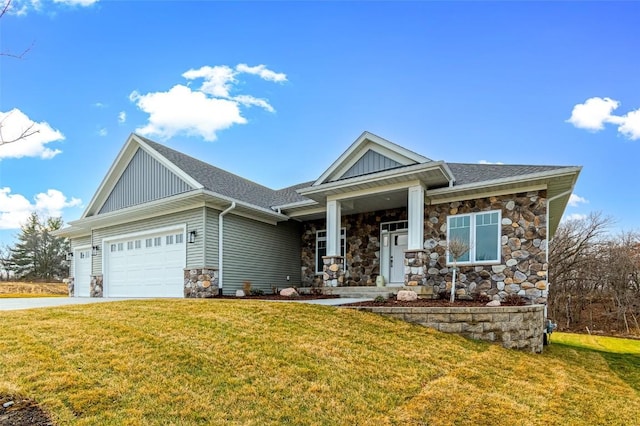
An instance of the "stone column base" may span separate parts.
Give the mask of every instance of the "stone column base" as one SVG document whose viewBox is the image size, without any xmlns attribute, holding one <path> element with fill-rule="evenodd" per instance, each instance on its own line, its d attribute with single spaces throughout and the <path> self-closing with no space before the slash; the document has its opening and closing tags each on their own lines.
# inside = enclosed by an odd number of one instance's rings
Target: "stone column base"
<svg viewBox="0 0 640 426">
<path fill-rule="evenodd" d="M 99 298 L 103 297 L 103 275 L 95 275 L 97 276 L 92 276 L 90 286 L 90 297 L 99 297 Z"/>
<path fill-rule="evenodd" d="M 323 264 L 323 285 L 326 287 L 333 287 L 342 286 L 344 283 L 344 273 L 343 266 L 344 258 L 341 256 L 322 256 Z"/>
<path fill-rule="evenodd" d="M 211 298 L 217 296 L 219 292 L 218 285 L 218 269 L 214 268 L 193 268 L 193 269 L 184 269 L 184 298 Z"/>
<path fill-rule="evenodd" d="M 404 262 L 405 267 L 404 282 L 404 286 L 411 286 L 424 285 L 426 282 L 426 277 L 425 268 L 428 264 L 429 259 L 425 250 L 405 250 L 404 253 L 405 257 Z"/>
</svg>

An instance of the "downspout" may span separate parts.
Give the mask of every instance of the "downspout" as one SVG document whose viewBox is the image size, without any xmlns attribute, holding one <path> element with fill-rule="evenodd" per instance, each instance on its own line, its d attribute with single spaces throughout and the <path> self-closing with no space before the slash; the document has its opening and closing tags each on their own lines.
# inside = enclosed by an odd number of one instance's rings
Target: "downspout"
<svg viewBox="0 0 640 426">
<path fill-rule="evenodd" d="M 219 214 L 218 244 L 218 294 L 222 296 L 223 290 L 223 231 L 224 227 L 223 225 L 224 221 L 223 219 L 226 214 L 233 210 L 236 206 L 236 202 L 234 200 L 230 206 Z"/>
<path fill-rule="evenodd" d="M 549 219 L 550 203 L 555 200 L 559 198 L 567 195 L 573 193 L 573 187 L 572 189 L 556 195 L 552 197 L 547 199 L 546 206 L 546 228 L 547 242 L 546 253 L 547 275 L 547 298 L 550 290 L 549 273 L 548 265 L 549 267 L 549 255 L 551 240 L 549 232 Z M 548 312 L 548 304 L 545 304 L 544 309 L 544 316 L 546 320 Z"/>
</svg>

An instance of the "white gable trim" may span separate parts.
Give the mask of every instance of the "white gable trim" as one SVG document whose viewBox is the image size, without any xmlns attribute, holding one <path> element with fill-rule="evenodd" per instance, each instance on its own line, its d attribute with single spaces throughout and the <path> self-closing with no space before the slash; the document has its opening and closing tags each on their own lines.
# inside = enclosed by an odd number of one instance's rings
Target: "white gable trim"
<svg viewBox="0 0 640 426">
<path fill-rule="evenodd" d="M 112 164 L 82 215 L 80 219 L 96 214 L 100 209 L 107 199 L 138 149 L 142 149 L 180 178 L 186 182 L 195 189 L 201 189 L 205 187 L 191 177 L 153 149 L 135 134 L 132 133 Z"/>
<path fill-rule="evenodd" d="M 411 165 L 421 163 L 430 162 L 430 159 L 409 150 L 369 132 L 365 131 L 360 136 L 311 186 L 316 186 L 329 181 L 337 179 L 345 173 L 352 166 L 370 149 L 371 149 L 403 165 Z"/>
</svg>

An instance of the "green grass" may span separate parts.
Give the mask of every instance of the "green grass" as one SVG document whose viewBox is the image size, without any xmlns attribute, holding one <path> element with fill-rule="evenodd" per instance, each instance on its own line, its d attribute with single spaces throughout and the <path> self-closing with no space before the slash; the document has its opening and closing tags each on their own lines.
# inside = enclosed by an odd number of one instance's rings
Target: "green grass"
<svg viewBox="0 0 640 426">
<path fill-rule="evenodd" d="M 115 302 L 21 311 L 0 312 L 0 394 L 19 394 L 36 399 L 62 425 L 165 425 L 228 424 L 235 425 L 494 425 L 634 425 L 640 408 L 639 377 L 623 378 L 620 372 L 639 361 L 637 352 L 615 353 L 562 344 L 559 332 L 543 355 L 521 353 L 372 314 L 315 305 L 253 301 L 191 300 L 176 299 Z"/>
</svg>

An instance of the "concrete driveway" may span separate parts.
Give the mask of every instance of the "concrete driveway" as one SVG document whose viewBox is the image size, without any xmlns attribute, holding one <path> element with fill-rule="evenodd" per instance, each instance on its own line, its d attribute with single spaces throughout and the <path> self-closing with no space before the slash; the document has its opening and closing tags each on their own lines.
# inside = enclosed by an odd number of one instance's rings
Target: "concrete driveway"
<svg viewBox="0 0 640 426">
<path fill-rule="evenodd" d="M 128 300 L 132 300 L 127 298 L 99 298 L 77 297 L 48 297 L 44 298 L 0 298 L 0 311 L 7 310 L 20 310 L 37 308 L 52 307 L 68 305 L 106 302 Z M 331 306 L 337 306 L 350 303 L 373 300 L 366 298 L 331 298 L 329 299 L 306 300 L 276 301 L 279 302 L 292 302 L 316 304 Z"/>
<path fill-rule="evenodd" d="M 20 310 L 38 308 L 62 306 L 66 305 L 83 304 L 127 300 L 124 298 L 93 298 L 71 297 L 46 297 L 44 298 L 0 298 L 0 311 L 5 310 Z"/>
</svg>

